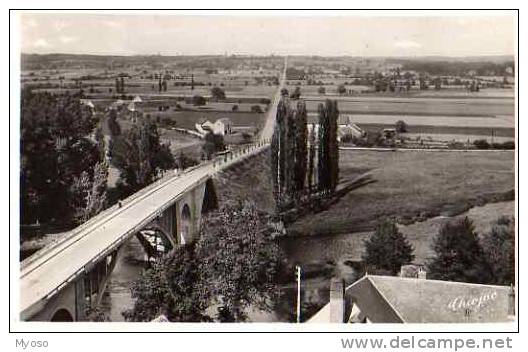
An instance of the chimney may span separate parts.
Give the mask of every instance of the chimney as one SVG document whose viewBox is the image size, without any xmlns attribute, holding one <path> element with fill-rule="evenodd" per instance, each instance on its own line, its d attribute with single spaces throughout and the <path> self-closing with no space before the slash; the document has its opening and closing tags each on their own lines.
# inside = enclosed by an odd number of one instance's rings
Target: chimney
<svg viewBox="0 0 528 352">
<path fill-rule="evenodd" d="M 515 290 L 513 284 L 510 285 L 510 290 L 508 296 L 508 315 L 513 316 L 515 315 Z"/>
<path fill-rule="evenodd" d="M 332 278 L 330 288 L 330 323 L 343 323 L 344 321 L 345 306 L 344 295 L 344 280 L 339 278 Z"/>
</svg>

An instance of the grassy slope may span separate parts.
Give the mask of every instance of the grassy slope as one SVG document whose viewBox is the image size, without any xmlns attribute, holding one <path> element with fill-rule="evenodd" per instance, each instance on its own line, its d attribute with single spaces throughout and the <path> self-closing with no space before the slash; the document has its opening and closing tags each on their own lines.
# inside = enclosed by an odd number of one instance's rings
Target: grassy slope
<svg viewBox="0 0 528 352">
<path fill-rule="evenodd" d="M 463 152 L 438 153 L 424 152 L 398 152 L 342 151 L 340 155 L 340 177 L 344 179 L 354 178 L 366 173 L 370 174 L 375 182 L 354 190 L 347 194 L 338 202 L 325 211 L 300 219 L 290 226 L 291 233 L 306 235 L 345 233 L 369 230 L 374 227 L 379 218 L 386 216 L 395 216 L 402 224 L 439 215 L 453 215 L 461 213 L 472 206 L 505 199 L 511 199 L 514 186 L 514 152 L 467 153 Z"/>
<path fill-rule="evenodd" d="M 268 150 L 256 156 L 241 162 L 221 173 L 214 181 L 218 199 L 220 204 L 227 201 L 236 199 L 253 201 L 259 209 L 272 212 L 275 206 L 273 197 L 271 181 L 271 174 L 269 170 L 270 156 Z"/>
</svg>

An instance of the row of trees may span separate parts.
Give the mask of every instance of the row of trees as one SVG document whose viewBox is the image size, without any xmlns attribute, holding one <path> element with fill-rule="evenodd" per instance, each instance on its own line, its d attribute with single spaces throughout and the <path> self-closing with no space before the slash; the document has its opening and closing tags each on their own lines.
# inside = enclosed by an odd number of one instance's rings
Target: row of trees
<svg viewBox="0 0 528 352">
<path fill-rule="evenodd" d="M 116 93 L 121 94 L 125 93 L 125 86 L 124 77 L 120 77 L 115 79 L 115 87 Z"/>
<path fill-rule="evenodd" d="M 319 120 L 318 129 L 314 126 L 308 134 L 306 104 L 302 101 L 297 101 L 295 107 L 287 96 L 288 91 L 282 91 L 283 96 L 277 107 L 276 123 L 271 145 L 272 151 L 271 166 L 275 199 L 280 209 L 299 200 L 303 193 L 315 191 L 326 193 L 332 193 L 337 185 L 339 169 L 338 164 L 337 122 L 339 114 L 337 102 L 329 100 L 319 106 Z M 317 182 L 314 182 L 315 176 L 317 176 Z M 317 175 L 314 174 L 317 166 Z M 315 160 L 317 154 L 317 165 Z"/>
<path fill-rule="evenodd" d="M 149 321 L 162 314 L 172 321 L 198 322 L 203 321 L 217 321 L 224 322 L 243 321 L 247 319 L 246 310 L 251 306 L 266 310 L 270 310 L 276 294 L 275 283 L 282 264 L 282 252 L 274 240 L 274 231 L 268 224 L 269 216 L 261 212 L 250 202 L 228 204 L 204 217 L 197 243 L 177 248 L 170 256 L 161 259 L 148 269 L 132 287 L 133 296 L 136 300 L 133 308 L 123 314 L 130 321 Z"/>
<path fill-rule="evenodd" d="M 515 283 L 515 241 L 514 222 L 512 218 L 504 217 L 499 218 L 490 231 L 480 236 L 476 233 L 473 222 L 466 217 L 445 223 L 440 229 L 433 242 L 434 257 L 427 263 L 428 277 L 432 279 L 486 284 L 509 285 Z M 377 227 L 375 232 L 365 243 L 364 264 L 373 270 L 395 275 L 399 272 L 402 265 L 411 263 L 414 259 L 413 248 L 402 233 L 398 229 L 396 224 L 391 221 L 385 221 Z"/>
<path fill-rule="evenodd" d="M 88 217 L 96 213 L 105 206 L 105 198 L 107 166 L 104 153 L 104 141 L 95 117 L 89 109 L 81 104 L 81 94 L 57 96 L 47 93 L 35 93 L 25 88 L 21 93 L 21 141 L 20 192 L 20 212 L 22 224 L 38 223 L 53 223 L 63 225 L 81 222 Z"/>
</svg>

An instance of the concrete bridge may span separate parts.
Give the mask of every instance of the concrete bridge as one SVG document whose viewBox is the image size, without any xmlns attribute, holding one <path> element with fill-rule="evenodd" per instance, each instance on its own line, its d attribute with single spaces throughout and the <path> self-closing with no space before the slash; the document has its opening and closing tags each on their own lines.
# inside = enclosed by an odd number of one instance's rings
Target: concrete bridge
<svg viewBox="0 0 528 352">
<path fill-rule="evenodd" d="M 269 145 L 265 140 L 255 144 L 233 151 L 213 160 L 178 174 L 174 172 L 101 213 L 84 224 L 71 231 L 55 243 L 50 244 L 21 263 L 20 281 L 21 285 L 21 320 L 56 321 L 73 320 L 84 320 L 86 308 L 98 306 L 108 279 L 114 267 L 121 245 L 133 236 L 138 238 L 150 258 L 177 247 L 194 241 L 199 231 L 201 215 L 205 208 L 210 208 L 215 200 L 212 179 L 216 173 L 265 150 Z M 156 241 L 151 238 L 153 233 L 160 241 Z M 162 244 L 160 249 L 157 242 Z"/>
<path fill-rule="evenodd" d="M 171 171 L 161 179 L 99 214 L 28 258 L 21 263 L 20 284 L 20 319 L 24 321 L 30 320 L 41 321 L 81 321 L 86 319 L 87 310 L 98 305 L 115 264 L 121 245 L 133 236 L 137 237 L 150 258 L 194 241 L 199 231 L 202 211 L 214 206 L 214 192 L 212 179 L 217 173 L 245 159 L 264 151 L 269 145 L 273 130 L 277 105 L 280 98 L 280 91 L 284 85 L 286 66 L 286 62 L 281 81 L 269 110 L 266 122 L 258 142 L 229 152 L 212 160 L 188 169 L 183 172 Z"/>
</svg>

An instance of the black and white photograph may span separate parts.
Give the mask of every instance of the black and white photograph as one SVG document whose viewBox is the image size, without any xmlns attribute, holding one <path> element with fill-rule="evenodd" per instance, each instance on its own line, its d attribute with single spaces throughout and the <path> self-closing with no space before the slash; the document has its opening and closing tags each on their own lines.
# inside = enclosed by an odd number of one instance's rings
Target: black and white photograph
<svg viewBox="0 0 528 352">
<path fill-rule="evenodd" d="M 10 231 L 12 292 L 10 308 L 18 327 L 37 324 L 39 332 L 86 323 L 93 329 L 123 331 L 135 328 L 175 330 L 189 322 L 197 330 L 220 325 L 232 331 L 255 324 L 263 331 L 316 326 L 350 332 L 379 327 L 401 331 L 407 326 L 445 324 L 456 331 L 485 328 L 512 331 L 518 328 L 518 191 L 517 187 L 518 11 L 437 12 L 389 11 L 358 13 L 352 11 L 222 12 L 17 10 L 10 13 L 12 42 L 18 49 L 10 66 L 11 87 L 11 158 L 16 162 L 10 189 L 10 211 L 17 220 Z"/>
</svg>

